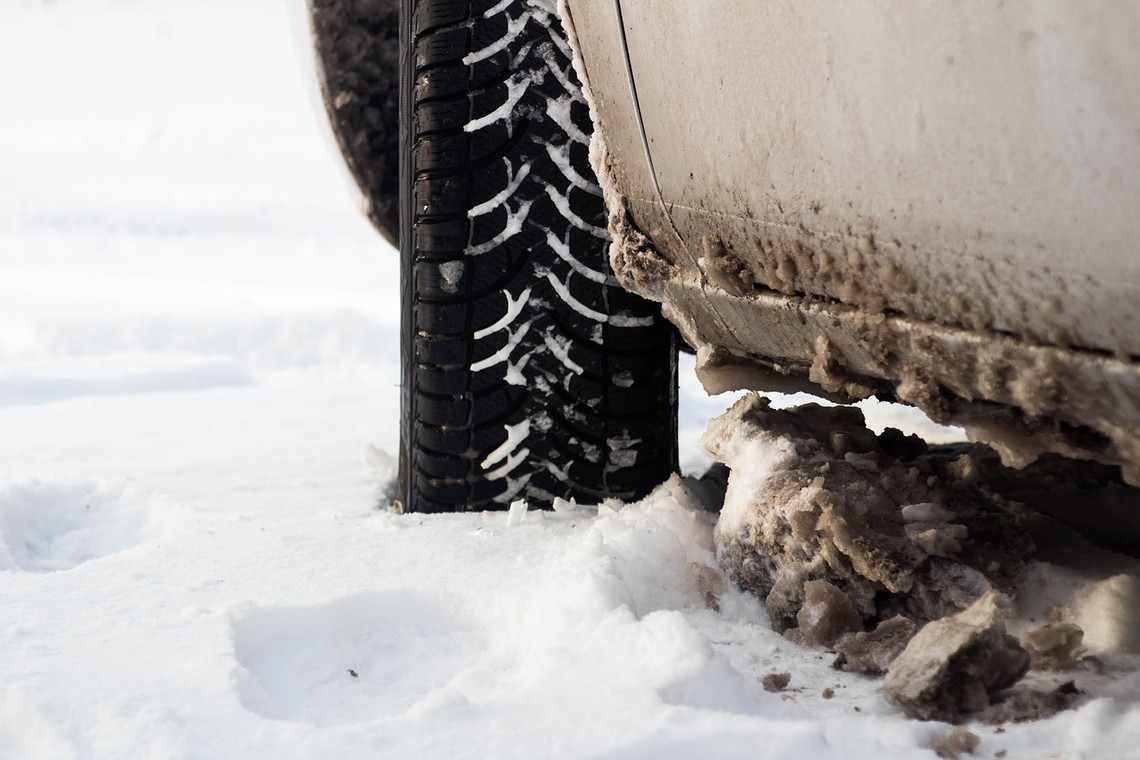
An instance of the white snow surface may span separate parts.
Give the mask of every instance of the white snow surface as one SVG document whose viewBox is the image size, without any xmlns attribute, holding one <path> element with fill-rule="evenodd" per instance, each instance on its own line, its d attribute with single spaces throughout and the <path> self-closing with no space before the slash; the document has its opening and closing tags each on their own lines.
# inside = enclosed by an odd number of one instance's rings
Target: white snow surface
<svg viewBox="0 0 1140 760">
<path fill-rule="evenodd" d="M 928 747 L 951 728 L 901 719 L 873 692 L 875 682 L 830 670 L 828 656 L 796 649 L 769 630 L 759 602 L 725 587 L 712 552 L 711 519 L 676 480 L 639 504 L 559 505 L 557 511 L 399 517 L 386 507 L 398 434 L 398 261 L 359 213 L 306 88 L 311 72 L 279 0 L 9 0 L 0 6 L 0 391 L 0 758 L 845 758 L 934 757 Z M 1120 683 L 1116 693 L 1040 724 L 977 730 L 987 757 L 1136 757 L 1140 723 L 1136 684 Z M 684 465 L 703 466 L 693 444 L 707 419 L 732 401 L 702 397 L 687 363 L 682 387 Z M 758 680 L 774 670 L 793 674 L 786 693 L 767 693 Z M 875 419 L 922 427 L 911 412 L 871 406 Z"/>
</svg>

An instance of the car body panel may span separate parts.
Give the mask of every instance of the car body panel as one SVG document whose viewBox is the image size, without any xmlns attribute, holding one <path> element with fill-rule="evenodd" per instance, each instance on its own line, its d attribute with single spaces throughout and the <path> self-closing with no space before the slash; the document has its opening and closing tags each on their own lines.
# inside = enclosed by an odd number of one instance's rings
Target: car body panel
<svg viewBox="0 0 1140 760">
<path fill-rule="evenodd" d="M 977 436 L 1003 445 L 1012 464 L 1047 449 L 1134 466 L 1140 461 L 1140 390 L 1134 358 L 1140 351 L 1140 78 L 1140 11 L 1132 4 L 1018 0 L 969 8 L 949 3 L 706 0 L 700 3 L 596 2 L 569 0 L 566 5 L 596 109 L 598 170 L 611 205 L 615 271 L 630 288 L 661 301 L 689 342 L 702 351 L 701 372 L 710 388 L 773 386 L 786 376 L 845 399 L 873 393 L 914 403 L 940 420 L 964 422 Z"/>
<path fill-rule="evenodd" d="M 643 227 L 668 230 L 668 218 L 656 186 L 646 147 L 635 93 L 624 51 L 625 43 L 619 4 L 607 1 L 586 3 L 582 13 L 571 18 L 568 7 L 563 6 L 564 23 L 577 25 L 579 30 L 570 32 L 578 50 L 577 62 L 582 82 L 590 77 L 591 112 L 595 125 L 606 124 L 607 138 L 603 144 L 599 139 L 592 144 L 592 151 L 605 150 L 607 155 L 595 155 L 591 157 L 596 166 L 605 162 L 607 174 L 620 174 L 620 186 L 628 203 L 637 206 L 639 219 Z M 581 63 L 585 60 L 590 62 L 587 70 Z M 682 245 L 677 238 L 673 243 Z"/>
</svg>

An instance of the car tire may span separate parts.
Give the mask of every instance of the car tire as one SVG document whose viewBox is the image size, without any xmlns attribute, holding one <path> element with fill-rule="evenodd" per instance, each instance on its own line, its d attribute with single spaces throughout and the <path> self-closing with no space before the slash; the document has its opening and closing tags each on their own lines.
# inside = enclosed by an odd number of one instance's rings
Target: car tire
<svg viewBox="0 0 1140 760">
<path fill-rule="evenodd" d="M 402 270 L 402 420 L 397 510 L 429 512 L 504 508 L 517 498 L 542 507 L 559 498 L 593 503 L 610 496 L 630 500 L 642 496 L 676 469 L 676 337 L 656 305 L 623 291 L 609 270 L 605 207 L 588 159 L 591 120 L 553 0 L 403 0 L 401 26 L 404 52 L 401 93 L 400 219 Z"/>
</svg>

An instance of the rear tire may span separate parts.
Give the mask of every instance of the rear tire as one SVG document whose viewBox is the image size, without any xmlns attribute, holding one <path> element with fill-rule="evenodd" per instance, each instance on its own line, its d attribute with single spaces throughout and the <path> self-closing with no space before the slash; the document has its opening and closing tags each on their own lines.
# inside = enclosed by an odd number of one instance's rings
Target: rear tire
<svg viewBox="0 0 1140 760">
<path fill-rule="evenodd" d="M 345 163 L 363 195 L 365 212 L 378 231 L 394 246 L 398 246 L 399 226 L 399 196 L 400 10 L 401 0 L 307 0 L 320 88 L 326 112 Z"/>
<path fill-rule="evenodd" d="M 557 497 L 594 502 L 606 497 L 638 498 L 676 469 L 676 336 L 656 305 L 624 291 L 609 272 L 605 208 L 588 160 L 589 114 L 553 0 L 404 0 L 401 117 L 402 395 L 402 434 L 397 509 L 428 512 L 503 508 L 519 497 L 546 506 Z"/>
</svg>

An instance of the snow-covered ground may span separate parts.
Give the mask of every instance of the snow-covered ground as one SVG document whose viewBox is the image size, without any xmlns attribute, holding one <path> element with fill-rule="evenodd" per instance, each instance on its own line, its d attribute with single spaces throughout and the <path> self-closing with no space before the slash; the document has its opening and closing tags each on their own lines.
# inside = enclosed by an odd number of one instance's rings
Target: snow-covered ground
<svg viewBox="0 0 1140 760">
<path fill-rule="evenodd" d="M 0 7 L 0 700 L 0 758 L 450 758 L 933 757 L 930 745 L 951 728 L 899 718 L 874 692 L 875 682 L 831 669 L 829 657 L 797 649 L 768 629 L 761 604 L 728 589 L 710 610 L 711 525 L 676 483 L 640 504 L 551 513 L 418 516 L 397 516 L 381 506 L 397 436 L 397 257 L 358 214 L 306 90 L 306 65 L 282 1 L 7 0 Z M 1042 723 L 978 731 L 981 757 L 1137 757 L 1140 722 L 1136 683 L 1120 683 L 1116 693 Z M 729 400 L 703 398 L 686 372 L 682 427 L 687 467 L 701 467 L 692 441 Z M 878 424 L 922 425 L 909 413 L 872 405 Z M 792 673 L 787 692 L 768 693 L 759 678 L 776 670 Z"/>
</svg>

